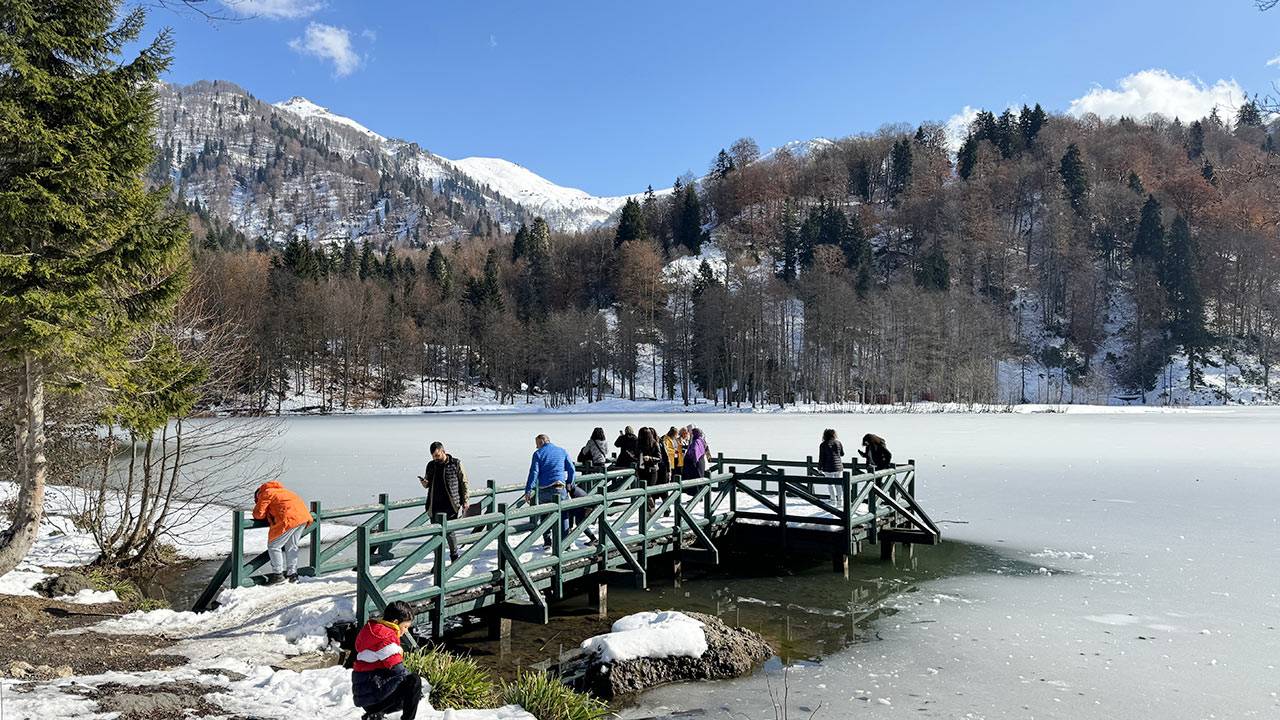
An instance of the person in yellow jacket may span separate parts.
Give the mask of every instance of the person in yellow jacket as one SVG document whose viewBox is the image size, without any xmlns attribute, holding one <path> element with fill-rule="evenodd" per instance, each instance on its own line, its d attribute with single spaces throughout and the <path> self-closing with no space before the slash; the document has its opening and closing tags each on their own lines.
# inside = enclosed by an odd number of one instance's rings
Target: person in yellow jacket
<svg viewBox="0 0 1280 720">
<path fill-rule="evenodd" d="M 670 482 L 672 478 L 680 476 L 685 452 L 684 444 L 676 427 L 672 426 L 662 439 L 661 444 L 663 453 L 660 483 Z"/>
</svg>

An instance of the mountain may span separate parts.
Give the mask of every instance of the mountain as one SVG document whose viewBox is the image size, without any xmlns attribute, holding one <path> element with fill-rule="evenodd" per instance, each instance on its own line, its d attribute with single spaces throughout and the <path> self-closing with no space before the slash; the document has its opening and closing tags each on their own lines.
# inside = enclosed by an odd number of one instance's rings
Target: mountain
<svg viewBox="0 0 1280 720">
<path fill-rule="evenodd" d="M 608 222 L 627 199 L 595 197 L 579 189 L 562 187 L 519 165 L 495 158 L 468 158 L 453 162 L 410 141 L 385 137 L 352 119 L 334 113 L 306 98 L 296 97 L 271 105 L 229 82 L 203 81 L 184 86 L 164 83 L 159 89 L 159 116 L 156 130 L 157 162 L 151 175 L 155 182 L 171 182 L 177 199 L 243 235 L 248 243 L 279 243 L 298 235 L 320 244 L 353 241 L 426 243 L 510 229 L 541 215 L 557 230 L 583 230 Z"/>
</svg>

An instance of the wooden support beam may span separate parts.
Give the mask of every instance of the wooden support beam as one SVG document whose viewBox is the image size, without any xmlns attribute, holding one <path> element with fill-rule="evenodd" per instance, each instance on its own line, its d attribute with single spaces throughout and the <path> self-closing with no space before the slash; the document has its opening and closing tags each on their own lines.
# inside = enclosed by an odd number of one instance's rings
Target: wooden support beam
<svg viewBox="0 0 1280 720">
<path fill-rule="evenodd" d="M 608 611 L 608 583 L 600 582 L 590 584 L 589 591 L 589 600 L 590 604 L 596 611 L 596 616 L 600 619 L 607 619 Z"/>
<path fill-rule="evenodd" d="M 894 562 L 895 556 L 895 551 L 896 543 L 891 541 L 887 541 L 882 538 L 879 543 L 880 549 L 880 557 L 882 561 L 891 563 Z"/>
<path fill-rule="evenodd" d="M 832 557 L 833 573 L 841 574 L 847 579 L 849 576 L 849 555 L 842 553 L 835 553 Z"/>
</svg>

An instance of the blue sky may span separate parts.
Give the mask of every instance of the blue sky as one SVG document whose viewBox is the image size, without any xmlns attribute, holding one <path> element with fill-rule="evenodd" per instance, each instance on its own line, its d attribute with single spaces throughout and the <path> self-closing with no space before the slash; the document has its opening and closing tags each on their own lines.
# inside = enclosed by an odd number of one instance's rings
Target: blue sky
<svg viewBox="0 0 1280 720">
<path fill-rule="evenodd" d="M 210 22 L 196 15 L 152 9 L 151 27 L 172 26 L 178 46 L 170 80 L 229 79 L 271 103 L 299 94 L 384 134 L 413 140 L 446 157 L 495 156 L 517 162 L 558 183 L 606 196 L 665 186 L 683 172 L 703 173 L 718 149 L 749 135 L 764 149 L 797 139 L 845 136 L 895 122 L 945 121 L 968 107 L 1000 109 L 1012 103 L 1039 103 L 1061 112 L 1093 90 L 1075 109 L 1134 113 L 1171 107 L 1190 114 L 1210 99 L 1273 90 L 1280 66 L 1266 64 L 1280 53 L 1280 8 L 1261 14 L 1249 0 L 947 2 L 816 2 L 578 1 L 207 0 L 210 8 L 252 15 L 236 22 Z M 1129 77 L 1152 68 L 1166 72 Z"/>
</svg>

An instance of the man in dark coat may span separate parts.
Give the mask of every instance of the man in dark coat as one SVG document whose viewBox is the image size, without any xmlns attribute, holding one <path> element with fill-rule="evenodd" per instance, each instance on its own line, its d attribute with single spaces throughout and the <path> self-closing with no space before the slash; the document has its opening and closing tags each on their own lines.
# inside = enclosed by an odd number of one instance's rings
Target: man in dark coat
<svg viewBox="0 0 1280 720">
<path fill-rule="evenodd" d="M 432 458 L 427 465 L 423 475 L 418 478 L 421 484 L 427 491 L 427 507 L 434 522 L 441 513 L 448 519 L 455 519 L 465 514 L 468 504 L 468 487 L 464 470 L 460 461 L 446 452 L 442 443 L 438 441 L 431 443 L 430 449 Z M 454 532 L 447 532 L 446 537 L 451 561 L 456 561 L 458 554 Z"/>
</svg>

